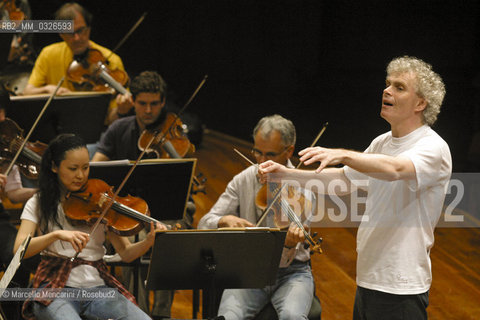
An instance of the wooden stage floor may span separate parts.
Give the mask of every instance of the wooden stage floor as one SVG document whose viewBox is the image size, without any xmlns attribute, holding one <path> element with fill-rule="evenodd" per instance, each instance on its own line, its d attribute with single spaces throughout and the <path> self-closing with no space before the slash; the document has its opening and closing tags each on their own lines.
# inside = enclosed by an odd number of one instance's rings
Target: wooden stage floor
<svg viewBox="0 0 480 320">
<path fill-rule="evenodd" d="M 444 228 L 435 230 L 435 244 L 431 252 L 433 275 L 433 282 L 430 292 L 430 304 L 427 310 L 430 320 L 463 319 L 480 319 L 480 228 L 463 229 Z M 316 292 L 321 301 L 323 310 L 322 319 L 351 319 L 355 292 L 356 228 L 318 228 L 314 229 L 323 239 L 323 254 L 313 254 L 312 264 L 316 285 Z M 194 196 L 197 208 L 194 225 L 210 209 L 233 176 L 249 165 L 233 151 L 234 146 L 247 155 L 251 147 L 249 143 L 211 131 L 206 130 L 202 144 L 195 153 L 198 160 L 197 173 L 201 172 L 207 177 L 206 194 L 198 194 Z M 192 317 L 192 290 L 177 291 L 172 309 L 172 318 L 187 319 Z"/>
</svg>

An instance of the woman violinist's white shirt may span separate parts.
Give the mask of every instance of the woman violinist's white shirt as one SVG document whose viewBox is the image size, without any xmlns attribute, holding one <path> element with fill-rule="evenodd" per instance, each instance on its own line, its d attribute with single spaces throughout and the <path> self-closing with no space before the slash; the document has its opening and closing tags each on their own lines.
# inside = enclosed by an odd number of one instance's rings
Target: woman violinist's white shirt
<svg viewBox="0 0 480 320">
<path fill-rule="evenodd" d="M 105 285 L 96 268 L 88 265 L 79 265 L 71 270 L 66 286 L 73 287 L 87 288 L 96 286 Z M 85 260 L 94 261 L 102 259 L 106 252 L 106 250 L 103 244 L 105 240 L 105 228 L 102 223 L 96 230 L 94 234 L 90 236 L 90 240 L 78 257 Z M 20 219 L 29 220 L 37 224 L 37 234 L 42 235 L 39 225 L 39 197 L 38 193 L 26 202 Z M 58 255 L 62 257 L 73 257 L 76 253 L 70 243 L 65 241 L 57 240 L 47 247 L 41 254 L 54 255 Z M 65 216 L 62 206 L 59 205 L 57 211 L 60 223 L 63 227 L 62 230 L 75 230 L 90 233 L 91 226 L 84 225 L 72 226 Z M 56 230 L 60 230 L 59 225 L 50 226 L 48 232 Z"/>
</svg>

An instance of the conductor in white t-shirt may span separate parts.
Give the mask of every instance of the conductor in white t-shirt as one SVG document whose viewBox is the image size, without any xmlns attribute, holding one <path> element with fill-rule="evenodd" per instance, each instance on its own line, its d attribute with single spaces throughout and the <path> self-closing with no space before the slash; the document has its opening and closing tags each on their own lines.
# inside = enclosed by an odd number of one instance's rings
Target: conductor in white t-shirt
<svg viewBox="0 0 480 320">
<path fill-rule="evenodd" d="M 436 122 L 445 93 L 445 88 L 441 77 L 433 71 L 431 66 L 420 59 L 404 56 L 391 61 L 387 68 L 386 87 L 383 92 L 380 116 L 390 124 L 391 131 L 378 136 L 363 153 L 349 150 L 315 147 L 302 150 L 299 154 L 306 165 L 319 162 L 319 167 L 314 171 L 290 169 L 271 161 L 264 162 L 258 168 L 263 179 L 296 179 L 306 183 L 313 178 L 325 184 L 339 182 L 347 186 L 343 193 L 350 193 L 358 187 L 367 190 L 366 209 L 357 233 L 357 286 L 353 320 L 388 319 L 427 319 L 428 294 L 432 279 L 430 252 L 434 242 L 434 228 L 439 219 L 452 170 L 452 162 L 448 144 L 430 127 Z M 341 164 L 345 166 L 329 168 Z"/>
</svg>

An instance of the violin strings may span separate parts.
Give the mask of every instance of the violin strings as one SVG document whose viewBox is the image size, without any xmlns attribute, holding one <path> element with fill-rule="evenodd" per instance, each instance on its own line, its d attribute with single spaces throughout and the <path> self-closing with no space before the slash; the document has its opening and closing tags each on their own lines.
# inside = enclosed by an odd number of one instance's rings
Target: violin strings
<svg viewBox="0 0 480 320">
<path fill-rule="evenodd" d="M 41 158 L 39 155 L 32 151 L 27 148 L 24 148 L 22 151 L 23 155 L 27 157 L 29 160 L 40 163 L 41 162 Z M 13 147 L 13 151 L 15 152 L 19 150 L 23 142 L 21 141 L 20 137 L 16 136 L 18 137 L 14 138 Z"/>
<path fill-rule="evenodd" d="M 310 234 L 306 231 L 301 223 L 301 222 L 293 211 L 288 203 L 286 203 L 286 201 L 282 199 L 281 202 L 282 210 L 287 212 L 286 213 L 286 214 L 290 221 L 291 221 L 297 225 L 302 231 L 306 237 L 306 238 L 310 243 L 312 242 L 311 239 Z"/>
<path fill-rule="evenodd" d="M 297 215 L 296 214 L 285 199 L 280 199 L 280 203 L 281 209 L 286 215 L 289 220 L 294 223 L 301 229 L 305 236 L 307 241 L 310 242 L 311 245 L 315 246 L 316 244 L 310 234 L 306 231 Z M 277 197 L 277 193 L 280 192 L 284 188 L 280 189 L 277 186 L 273 191 L 275 194 L 275 198 Z"/>
<path fill-rule="evenodd" d="M 315 246 L 316 244 L 310 234 L 306 231 L 298 217 L 290 206 L 286 200 L 282 199 L 280 201 L 281 208 L 283 212 L 285 212 L 286 216 L 301 229 L 305 236 L 307 241 L 311 243 L 310 244 Z"/>
</svg>

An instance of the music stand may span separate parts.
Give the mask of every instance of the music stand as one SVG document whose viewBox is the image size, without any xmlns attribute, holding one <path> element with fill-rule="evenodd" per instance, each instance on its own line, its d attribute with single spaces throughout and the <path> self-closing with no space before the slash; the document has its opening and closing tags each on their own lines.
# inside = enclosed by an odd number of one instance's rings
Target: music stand
<svg viewBox="0 0 480 320">
<path fill-rule="evenodd" d="M 141 160 L 135 170 L 126 183 L 119 196 L 124 196 L 128 194 L 141 198 L 147 202 L 150 210 L 151 217 L 160 220 L 177 220 L 182 219 L 186 211 L 186 207 L 197 159 L 193 158 L 185 159 L 161 159 Z M 127 160 L 120 161 L 90 162 L 90 178 L 97 178 L 103 180 L 107 183 L 112 186 L 118 187 L 130 169 L 133 163 Z"/>
<path fill-rule="evenodd" d="M 149 207 L 151 217 L 160 220 L 177 220 L 182 219 L 186 211 L 186 207 L 197 159 L 193 158 L 187 159 L 152 159 L 139 161 L 138 165 L 126 183 L 120 194 L 122 196 L 129 194 L 133 196 L 139 197 L 146 201 Z M 111 186 L 118 187 L 134 163 L 125 159 L 118 161 L 90 162 L 90 178 L 96 178 L 104 181 Z M 117 262 L 108 263 L 113 266 L 132 266 L 134 277 L 134 294 L 138 295 L 138 280 L 139 268 L 147 264 L 142 259 L 138 259 L 131 263 Z"/>
<path fill-rule="evenodd" d="M 104 131 L 107 112 L 111 98 L 111 94 L 99 93 L 77 93 L 77 94 L 58 96 L 54 98 L 33 132 L 31 138 L 32 141 L 38 140 L 47 143 L 57 135 L 63 133 L 73 133 L 82 137 L 86 143 L 94 143 L 98 141 L 102 132 Z M 32 96 L 16 96 L 10 97 L 10 104 L 7 111 L 7 116 L 13 120 L 22 128 L 28 131 L 32 126 L 49 97 L 48 95 L 36 95 Z"/>
<path fill-rule="evenodd" d="M 231 230 L 193 230 L 157 232 L 149 266 L 146 286 L 148 290 L 169 289 L 203 289 L 205 306 L 203 313 L 206 318 L 214 317 L 216 312 L 216 290 L 230 288 L 261 288 L 275 282 L 277 272 L 286 232 L 281 232 L 277 229 L 257 228 L 253 229 Z"/>
</svg>

